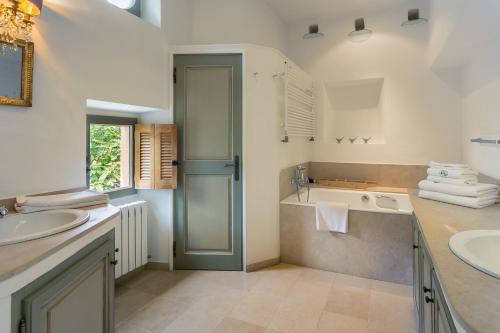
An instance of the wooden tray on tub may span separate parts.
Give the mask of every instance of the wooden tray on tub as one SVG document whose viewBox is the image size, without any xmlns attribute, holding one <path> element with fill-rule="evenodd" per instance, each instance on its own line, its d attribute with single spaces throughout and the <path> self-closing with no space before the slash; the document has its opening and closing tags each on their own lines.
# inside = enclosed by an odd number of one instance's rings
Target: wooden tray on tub
<svg viewBox="0 0 500 333">
<path fill-rule="evenodd" d="M 340 180 L 336 179 L 336 180 L 321 178 L 317 180 L 317 183 L 322 186 L 332 187 L 339 188 L 350 189 L 365 190 L 371 187 L 376 187 L 377 183 L 376 182 L 368 181 L 360 181 L 344 180 Z"/>
</svg>

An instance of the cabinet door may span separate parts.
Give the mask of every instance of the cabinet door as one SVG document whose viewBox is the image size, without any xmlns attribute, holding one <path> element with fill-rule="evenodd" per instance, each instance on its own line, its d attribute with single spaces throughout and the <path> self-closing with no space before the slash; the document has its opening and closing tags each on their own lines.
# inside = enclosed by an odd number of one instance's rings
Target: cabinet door
<svg viewBox="0 0 500 333">
<path fill-rule="evenodd" d="M 422 239 L 420 237 L 419 243 L 419 247 L 421 271 L 420 281 L 421 283 L 419 293 L 420 291 L 420 314 L 421 332 L 425 333 L 429 333 L 433 332 L 432 322 L 432 310 L 433 306 L 432 299 L 432 264 L 429 256 L 426 250 Z"/>
<path fill-rule="evenodd" d="M 434 296 L 433 297 L 434 302 L 433 305 L 433 333 L 457 333 L 454 323 L 448 308 L 446 305 L 443 293 L 438 282 L 437 277 L 434 271 L 432 277 L 433 292 Z"/>
<path fill-rule="evenodd" d="M 27 332 L 36 333 L 109 333 L 113 332 L 113 325 L 114 269 L 112 265 L 114 243 L 109 240 L 56 278 L 23 301 L 23 305 L 26 315 Z"/>
<path fill-rule="evenodd" d="M 412 216 L 413 236 L 413 286 L 414 290 L 413 290 L 415 305 L 416 305 L 417 313 L 419 313 L 420 307 L 420 293 L 421 287 L 420 276 L 419 253 L 419 230 L 415 214 Z"/>
</svg>

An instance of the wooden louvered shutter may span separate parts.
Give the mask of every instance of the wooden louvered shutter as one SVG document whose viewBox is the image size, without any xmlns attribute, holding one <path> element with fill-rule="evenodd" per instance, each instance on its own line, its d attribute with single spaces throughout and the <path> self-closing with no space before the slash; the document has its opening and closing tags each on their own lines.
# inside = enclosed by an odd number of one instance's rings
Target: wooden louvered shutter
<svg viewBox="0 0 500 333">
<path fill-rule="evenodd" d="M 155 188 L 160 189 L 177 189 L 177 129 L 175 125 L 155 125 Z"/>
<path fill-rule="evenodd" d="M 148 125 L 139 124 L 135 126 L 135 178 L 135 189 L 154 189 L 155 184 L 154 181 L 154 159 L 155 151 L 154 146 L 155 136 L 154 125 Z"/>
</svg>

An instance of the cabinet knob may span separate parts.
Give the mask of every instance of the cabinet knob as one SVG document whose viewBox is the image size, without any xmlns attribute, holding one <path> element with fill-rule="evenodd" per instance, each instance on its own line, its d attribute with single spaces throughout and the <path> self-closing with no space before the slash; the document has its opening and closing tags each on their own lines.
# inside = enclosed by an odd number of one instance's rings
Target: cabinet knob
<svg viewBox="0 0 500 333">
<path fill-rule="evenodd" d="M 423 285 L 423 289 L 424 293 L 428 293 L 431 292 L 431 289 L 424 286 Z"/>
<path fill-rule="evenodd" d="M 110 262 L 112 266 L 113 265 L 117 265 L 118 264 L 118 260 L 114 260 Z"/>
<path fill-rule="evenodd" d="M 413 249 L 417 249 L 420 247 L 417 245 L 413 245 Z"/>
<path fill-rule="evenodd" d="M 434 303 L 434 299 L 431 298 L 427 296 L 425 298 L 425 302 L 428 303 Z"/>
<path fill-rule="evenodd" d="M 116 248 L 115 251 L 117 254 L 119 252 L 119 248 Z"/>
</svg>

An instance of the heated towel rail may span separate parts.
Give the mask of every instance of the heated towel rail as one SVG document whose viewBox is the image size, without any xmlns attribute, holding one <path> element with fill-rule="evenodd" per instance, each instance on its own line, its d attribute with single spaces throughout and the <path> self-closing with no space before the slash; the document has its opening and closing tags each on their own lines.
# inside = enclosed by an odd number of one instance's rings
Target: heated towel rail
<svg viewBox="0 0 500 333">
<path fill-rule="evenodd" d="M 288 138 L 292 136 L 301 137 L 306 137 L 313 141 L 316 135 L 316 113 L 314 87 L 313 81 L 305 72 L 292 62 L 288 60 L 285 63 L 286 68 L 285 73 L 285 109 L 284 132 L 284 138 L 283 142 L 288 142 Z"/>
</svg>

